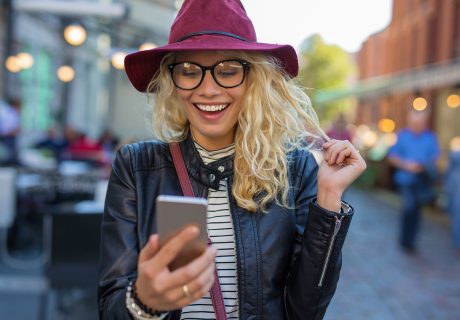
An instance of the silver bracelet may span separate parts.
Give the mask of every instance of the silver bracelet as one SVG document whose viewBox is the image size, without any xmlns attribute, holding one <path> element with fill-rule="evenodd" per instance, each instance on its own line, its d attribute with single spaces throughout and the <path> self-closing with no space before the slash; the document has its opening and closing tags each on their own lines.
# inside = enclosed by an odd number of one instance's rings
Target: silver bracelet
<svg viewBox="0 0 460 320">
<path fill-rule="evenodd" d="M 133 318 L 133 319 L 138 320 L 161 320 L 165 318 L 169 313 L 170 312 L 158 312 L 158 314 L 151 314 L 144 311 L 136 302 L 133 297 L 133 282 L 130 282 L 127 289 L 126 300 L 126 307 L 129 312 Z"/>
</svg>

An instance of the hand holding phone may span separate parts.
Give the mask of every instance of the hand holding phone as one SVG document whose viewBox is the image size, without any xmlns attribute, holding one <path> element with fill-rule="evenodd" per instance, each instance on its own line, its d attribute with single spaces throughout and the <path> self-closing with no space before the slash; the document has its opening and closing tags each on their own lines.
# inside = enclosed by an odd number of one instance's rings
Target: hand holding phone
<svg viewBox="0 0 460 320">
<path fill-rule="evenodd" d="M 157 311 L 168 310 L 174 310 L 182 308 L 187 305 L 200 298 L 210 290 L 214 282 L 216 248 L 212 246 L 207 247 L 204 253 L 188 264 L 172 272 L 168 266 L 177 256 L 179 252 L 188 244 L 197 239 L 199 232 L 196 227 L 185 227 L 160 248 L 159 238 L 157 234 L 151 236 L 146 244 L 139 253 L 138 264 L 138 273 L 135 285 L 138 297 L 144 304 Z M 184 295 L 184 285 L 187 285 L 190 295 Z"/>
<path fill-rule="evenodd" d="M 160 247 L 164 246 L 170 239 L 176 235 L 188 225 L 193 225 L 199 228 L 200 233 L 197 239 L 191 241 L 180 251 L 176 257 L 168 266 L 171 271 L 187 264 L 205 252 L 208 242 L 206 221 L 207 213 L 207 200 L 202 198 L 198 198 L 178 196 L 173 196 L 159 195 L 156 201 L 156 210 L 157 228 L 160 240 Z"/>
</svg>

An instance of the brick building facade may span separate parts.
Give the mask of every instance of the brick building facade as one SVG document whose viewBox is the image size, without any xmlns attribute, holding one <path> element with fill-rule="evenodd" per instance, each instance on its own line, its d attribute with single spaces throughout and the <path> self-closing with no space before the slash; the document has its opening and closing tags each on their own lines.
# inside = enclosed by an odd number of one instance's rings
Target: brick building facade
<svg viewBox="0 0 460 320">
<path fill-rule="evenodd" d="M 356 115 L 356 124 L 376 125 L 381 118 L 390 118 L 396 122 L 396 130 L 405 126 L 405 116 L 416 97 L 423 97 L 432 111 L 431 126 L 438 134 L 443 150 L 447 151 L 450 139 L 455 136 L 460 136 L 460 107 L 448 108 L 446 98 L 453 94 L 460 95 L 460 68 L 460 0 L 393 0 L 392 21 L 387 28 L 369 37 L 363 44 L 362 48 L 358 54 L 359 80 L 363 89 L 358 97 L 358 105 Z"/>
</svg>

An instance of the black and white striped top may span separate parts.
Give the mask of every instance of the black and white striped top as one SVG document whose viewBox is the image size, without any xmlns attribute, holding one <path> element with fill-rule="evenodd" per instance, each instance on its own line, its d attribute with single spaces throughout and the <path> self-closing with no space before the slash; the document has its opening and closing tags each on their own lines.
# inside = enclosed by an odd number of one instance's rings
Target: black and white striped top
<svg viewBox="0 0 460 320">
<path fill-rule="evenodd" d="M 237 283 L 236 260 L 235 241 L 233 225 L 228 201 L 227 184 L 226 180 L 220 181 L 219 190 L 209 189 L 208 198 L 208 211 L 207 220 L 208 234 L 213 244 L 217 248 L 216 263 L 219 279 L 225 304 L 228 319 L 238 319 L 238 298 Z M 189 306 L 183 308 L 181 319 L 185 320 L 206 319 L 214 319 L 216 318 L 209 293 Z M 230 155 L 234 153 L 234 145 L 215 151 L 209 151 L 195 143 L 195 145 L 204 163 L 207 164 Z"/>
</svg>

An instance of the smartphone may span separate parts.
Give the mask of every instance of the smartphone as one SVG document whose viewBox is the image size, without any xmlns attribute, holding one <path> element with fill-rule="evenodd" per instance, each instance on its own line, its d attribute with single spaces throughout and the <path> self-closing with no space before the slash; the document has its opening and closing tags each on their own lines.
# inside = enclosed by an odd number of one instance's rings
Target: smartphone
<svg viewBox="0 0 460 320">
<path fill-rule="evenodd" d="M 160 241 L 160 246 L 162 246 L 185 227 L 189 225 L 196 225 L 200 230 L 200 234 L 198 238 L 190 242 L 181 250 L 177 256 L 168 266 L 171 271 L 187 264 L 202 254 L 206 249 L 208 244 L 207 229 L 207 199 L 190 197 L 179 196 L 159 195 L 156 200 L 156 215 L 157 229 Z"/>
</svg>

